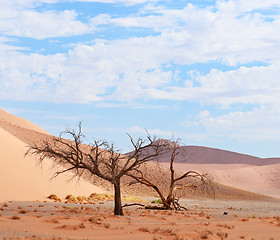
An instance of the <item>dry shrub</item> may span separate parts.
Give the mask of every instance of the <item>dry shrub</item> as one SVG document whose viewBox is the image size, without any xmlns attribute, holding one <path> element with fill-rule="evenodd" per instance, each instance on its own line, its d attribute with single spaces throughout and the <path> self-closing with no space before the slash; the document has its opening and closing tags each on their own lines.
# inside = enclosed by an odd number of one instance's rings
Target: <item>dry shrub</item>
<svg viewBox="0 0 280 240">
<path fill-rule="evenodd" d="M 220 237 L 221 240 L 223 240 L 228 237 L 228 233 L 224 232 L 218 232 L 215 234 L 219 237 Z"/>
<path fill-rule="evenodd" d="M 20 216 L 14 215 L 16 216 L 12 216 L 11 219 L 14 220 L 20 220 L 22 218 Z"/>
<path fill-rule="evenodd" d="M 61 202 L 62 201 L 57 195 L 53 194 L 52 194 L 47 197 L 47 198 L 56 202 Z"/>
<path fill-rule="evenodd" d="M 65 198 L 67 201 L 67 203 L 77 203 L 77 198 L 74 196 L 70 194 L 65 197 Z"/>
<path fill-rule="evenodd" d="M 210 230 L 205 230 L 199 233 L 200 240 L 201 239 L 208 239 L 209 235 L 213 235 L 213 232 Z"/>
<path fill-rule="evenodd" d="M 29 212 L 29 211 L 22 209 L 17 213 L 24 214 L 25 214 Z"/>
<path fill-rule="evenodd" d="M 92 193 L 88 198 L 88 200 L 99 201 L 112 201 L 114 200 L 114 196 L 110 194 L 106 193 L 101 194 L 97 193 Z"/>
<path fill-rule="evenodd" d="M 149 234 L 150 230 L 146 227 L 142 227 L 137 230 L 144 232 L 148 232 Z"/>
<path fill-rule="evenodd" d="M 82 212 L 77 208 L 70 208 L 69 212 L 70 211 L 71 213 L 78 214 Z"/>
<path fill-rule="evenodd" d="M 160 231 L 164 234 L 168 234 L 172 236 L 177 236 L 177 234 L 172 230 L 174 229 L 164 229 L 166 230 L 162 230 Z"/>
<path fill-rule="evenodd" d="M 142 199 L 138 197 L 134 196 L 124 196 L 122 199 L 123 201 L 130 202 L 142 203 L 146 203 L 147 202 Z"/>
<path fill-rule="evenodd" d="M 103 220 L 99 217 L 90 217 L 88 220 L 89 222 L 100 225 L 103 223 L 101 221 Z"/>
<path fill-rule="evenodd" d="M 216 226 L 225 228 L 230 229 L 234 229 L 235 227 L 236 226 L 225 224 L 217 224 Z"/>
<path fill-rule="evenodd" d="M 83 203 L 88 201 L 88 198 L 86 196 L 82 196 L 80 194 L 77 198 L 77 200 L 79 203 Z"/>
</svg>

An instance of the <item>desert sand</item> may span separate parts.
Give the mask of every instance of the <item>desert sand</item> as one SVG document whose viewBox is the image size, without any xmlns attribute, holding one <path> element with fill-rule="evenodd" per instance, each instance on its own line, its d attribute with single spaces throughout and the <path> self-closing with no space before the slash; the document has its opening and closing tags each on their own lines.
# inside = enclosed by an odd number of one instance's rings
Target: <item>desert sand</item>
<svg viewBox="0 0 280 240">
<path fill-rule="evenodd" d="M 185 211 L 146 210 L 142 208 L 134 207 L 129 207 L 124 210 L 125 216 L 114 216 L 112 212 L 113 203 L 110 201 L 98 203 L 94 205 L 82 204 L 73 204 L 42 202 L 7 202 L 0 205 L 0 237 L 4 239 L 99 239 L 109 240 L 112 239 L 126 240 L 136 240 L 141 239 L 154 240 L 158 239 L 167 240 L 183 239 L 188 240 L 210 239 L 215 240 L 225 239 L 234 240 L 242 239 L 253 240 L 276 240 L 280 238 L 280 209 L 279 202 L 261 202 L 243 201 L 239 202 L 233 201 L 193 200 L 187 201 L 183 203 L 189 209 Z"/>
</svg>

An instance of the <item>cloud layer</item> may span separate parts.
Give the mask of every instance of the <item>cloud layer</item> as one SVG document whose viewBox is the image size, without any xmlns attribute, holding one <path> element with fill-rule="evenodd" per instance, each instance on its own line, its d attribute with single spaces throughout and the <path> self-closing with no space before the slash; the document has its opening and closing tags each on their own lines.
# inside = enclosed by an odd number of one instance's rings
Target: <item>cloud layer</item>
<svg viewBox="0 0 280 240">
<path fill-rule="evenodd" d="M 215 117 L 202 117 L 198 122 L 210 132 L 223 132 L 239 138 L 243 136 L 237 133 L 260 129 L 261 135 L 273 138 L 280 138 L 265 122 L 269 121 L 273 127 L 280 122 L 280 105 L 278 100 L 280 91 L 280 52 L 279 48 L 280 36 L 280 2 L 275 0 L 259 1 L 232 0 L 228 1 L 218 0 L 215 4 L 204 7 L 189 3 L 178 8 L 168 8 L 164 1 L 91 0 L 67 1 L 71 3 L 101 3 L 124 8 L 134 5 L 139 7 L 134 12 L 119 16 L 108 12 L 93 15 L 85 19 L 80 18 L 84 13 L 72 9 L 54 10 L 39 8 L 43 6 L 55 6 L 59 1 L 55 0 L 0 1 L 0 86 L 0 100 L 45 101 L 72 103 L 113 102 L 126 102 L 160 100 L 182 101 L 199 103 L 203 106 L 212 106 L 229 109 L 229 113 Z M 23 39 L 48 42 L 51 49 L 54 41 L 59 47 L 56 54 L 50 53 L 48 48 L 42 52 L 33 50 L 32 45 L 21 45 Z M 257 107 L 246 112 L 239 112 L 231 107 L 235 104 L 256 104 Z M 209 72 L 202 72 L 194 66 L 197 64 L 208 64 L 210 68 Z M 228 124 L 232 126 L 231 130 L 225 129 Z M 220 127 L 216 128 L 214 124 L 218 122 Z"/>
</svg>

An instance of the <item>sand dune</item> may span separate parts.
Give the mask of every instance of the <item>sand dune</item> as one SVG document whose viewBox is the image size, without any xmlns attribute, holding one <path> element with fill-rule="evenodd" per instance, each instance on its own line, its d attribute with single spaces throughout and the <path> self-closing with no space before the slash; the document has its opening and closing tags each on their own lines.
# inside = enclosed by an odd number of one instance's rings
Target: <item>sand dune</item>
<svg viewBox="0 0 280 240">
<path fill-rule="evenodd" d="M 51 167 L 52 166 L 51 162 L 45 162 L 43 166 L 37 166 L 35 159 L 29 156 L 24 159 L 24 155 L 27 149 L 26 144 L 5 130 L 0 126 L 0 159 L 1 163 L 0 174 L 0 201 L 15 200 L 42 200 L 52 193 L 56 194 L 61 197 L 65 197 L 67 194 L 84 195 L 88 195 L 94 192 L 105 192 L 104 190 L 89 183 L 83 180 L 77 181 L 78 180 L 69 181 L 71 176 L 62 175 L 52 180 L 51 181 L 54 171 Z M 19 118 L 14 118 L 5 113 L 1 115 L 3 121 L 3 116 L 8 116 L 4 120 L 10 120 L 18 126 L 27 127 L 30 129 L 40 130 L 40 128 L 27 121 L 23 121 Z"/>
<path fill-rule="evenodd" d="M 50 134 L 35 124 L 27 120 L 11 114 L 7 112 L 0 108 L 0 124 L 2 120 L 13 125 L 28 129 L 33 130 L 37 132 L 43 133 L 46 134 Z M 1 123 L 0 126 L 1 128 Z"/>
<path fill-rule="evenodd" d="M 178 163 L 174 165 L 175 170 L 184 172 L 186 171 L 193 170 L 197 171 L 201 173 L 207 173 L 212 176 L 215 181 L 222 184 L 236 188 L 269 196 L 280 198 L 280 164 L 274 164 L 262 166 L 254 166 L 246 164 L 198 164 Z M 168 167 L 169 163 L 162 163 L 163 167 Z"/>
<path fill-rule="evenodd" d="M 176 163 L 201 164 L 242 164 L 258 166 L 280 163 L 280 158 L 261 158 L 253 156 L 224 150 L 213 148 L 198 146 L 181 146 L 178 150 L 178 154 L 176 157 Z M 165 153 L 161 158 L 161 162 L 168 162 L 170 157 L 170 153 Z"/>
<path fill-rule="evenodd" d="M 178 171 L 184 171 L 194 170 L 203 173 L 209 173 L 216 182 L 229 186 L 257 193 L 280 198 L 280 158 L 267 158 L 265 159 L 252 156 L 223 150 L 197 146 L 183 146 L 179 148 L 179 153 L 176 157 L 174 168 Z M 170 153 L 166 153 L 161 160 L 162 166 L 167 167 L 169 166 Z"/>
</svg>

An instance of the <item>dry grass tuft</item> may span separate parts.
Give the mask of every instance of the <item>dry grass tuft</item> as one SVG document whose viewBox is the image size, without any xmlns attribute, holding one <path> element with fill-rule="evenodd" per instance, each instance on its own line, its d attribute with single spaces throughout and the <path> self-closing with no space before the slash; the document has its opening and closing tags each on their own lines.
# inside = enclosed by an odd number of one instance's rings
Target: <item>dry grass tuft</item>
<svg viewBox="0 0 280 240">
<path fill-rule="evenodd" d="M 104 193 L 105 194 L 92 193 L 88 198 L 88 200 L 99 201 L 110 201 L 114 200 L 114 196 L 110 194 Z"/>
<path fill-rule="evenodd" d="M 65 198 L 67 201 L 65 202 L 70 203 L 77 203 L 78 201 L 76 197 L 70 194 L 65 197 Z"/>
<path fill-rule="evenodd" d="M 47 198 L 52 200 L 56 202 L 62 202 L 62 201 L 57 195 L 53 194 L 52 194 L 47 197 Z"/>
<path fill-rule="evenodd" d="M 228 237 L 228 233 L 224 232 L 220 232 L 222 231 L 218 232 L 215 234 L 219 237 L 220 237 L 221 240 L 223 240 Z"/>
<path fill-rule="evenodd" d="M 130 202 L 142 203 L 146 203 L 147 202 L 142 199 L 138 197 L 134 196 L 124 196 L 122 199 L 123 201 Z"/>
<path fill-rule="evenodd" d="M 22 218 L 20 216 L 14 215 L 16 216 L 12 216 L 11 219 L 14 220 L 20 220 Z"/>
<path fill-rule="evenodd" d="M 80 195 L 76 198 L 79 203 L 83 203 L 88 201 L 88 198 L 86 196 L 82 196 Z"/>
<path fill-rule="evenodd" d="M 230 229 L 234 229 L 235 227 L 236 226 L 225 224 L 217 224 L 216 226 L 225 228 Z"/>
<path fill-rule="evenodd" d="M 209 239 L 209 235 L 213 235 L 213 232 L 210 230 L 205 230 L 199 233 L 199 235 L 200 239 Z"/>
<path fill-rule="evenodd" d="M 150 230 L 146 227 L 142 227 L 138 229 L 139 231 L 146 232 L 150 233 Z"/>
<path fill-rule="evenodd" d="M 24 214 L 25 214 L 29 212 L 29 211 L 22 209 L 17 213 Z"/>
<path fill-rule="evenodd" d="M 88 220 L 89 222 L 100 225 L 102 224 L 102 219 L 99 217 L 90 217 Z"/>
</svg>

